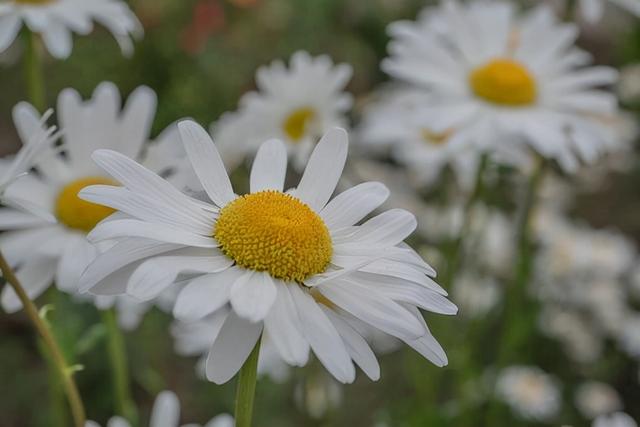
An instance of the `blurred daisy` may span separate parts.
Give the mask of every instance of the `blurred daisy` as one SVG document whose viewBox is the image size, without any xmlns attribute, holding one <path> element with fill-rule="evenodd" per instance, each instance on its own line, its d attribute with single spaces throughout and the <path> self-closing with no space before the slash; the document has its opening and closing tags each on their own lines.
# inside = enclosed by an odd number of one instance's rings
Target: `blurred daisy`
<svg viewBox="0 0 640 427">
<path fill-rule="evenodd" d="M 53 56 L 59 59 L 65 59 L 70 55 L 72 48 L 72 31 L 85 36 L 93 30 L 93 20 L 105 26 L 113 34 L 125 55 L 130 55 L 133 51 L 132 36 L 139 37 L 143 34 L 142 26 L 135 15 L 124 1 L 118 0 L 9 0 L 0 3 L 0 52 L 6 50 L 16 38 L 21 28 L 23 23 L 33 32 L 40 34 L 47 49 Z"/>
<path fill-rule="evenodd" d="M 583 416 L 589 419 L 593 419 L 599 416 L 609 414 L 622 408 L 622 402 L 617 391 L 607 384 L 595 381 L 590 381 L 582 384 L 578 387 L 575 396 L 575 403 L 577 408 Z"/>
<path fill-rule="evenodd" d="M 228 166 L 233 167 L 247 155 L 255 153 L 262 142 L 270 138 L 283 140 L 296 170 L 302 170 L 313 148 L 323 134 L 333 127 L 345 127 L 346 121 L 345 115 L 352 105 L 352 97 L 344 89 L 352 74 L 352 68 L 346 64 L 335 65 L 327 55 L 312 57 L 306 52 L 300 51 L 292 55 L 289 68 L 281 61 L 277 60 L 266 66 L 259 68 L 256 74 L 256 82 L 259 92 L 251 92 L 241 98 L 239 111 L 228 114 L 212 127 L 213 138 L 218 144 Z"/>
<path fill-rule="evenodd" d="M 599 417 L 593 422 L 592 427 L 638 427 L 638 424 L 627 414 L 623 412 L 618 412 L 608 415 L 604 415 Z"/>
<path fill-rule="evenodd" d="M 391 24 L 389 31 L 393 39 L 389 46 L 390 57 L 383 61 L 382 68 L 392 76 L 426 89 L 433 94 L 428 128 L 434 133 L 466 131 L 474 136 L 476 143 L 483 147 L 514 145 L 523 142 L 545 157 L 556 159 L 565 170 L 575 170 L 579 160 L 592 161 L 604 150 L 616 144 L 615 132 L 606 126 L 606 120 L 616 112 L 616 97 L 598 88 L 616 82 L 617 72 L 609 67 L 583 67 L 590 62 L 588 54 L 573 46 L 578 31 L 575 25 L 558 22 L 550 8 L 541 6 L 521 18 L 515 16 L 515 5 L 503 1 L 473 2 L 467 5 L 451 0 L 435 8 L 427 8 L 415 23 L 403 21 Z"/>
<path fill-rule="evenodd" d="M 77 197 L 77 193 L 86 185 L 115 182 L 91 161 L 90 154 L 98 148 L 111 148 L 138 159 L 148 138 L 156 105 L 155 93 L 147 87 L 141 87 L 132 92 L 122 112 L 119 91 L 113 84 L 103 83 L 97 87 L 91 100 L 83 102 L 76 91 L 69 89 L 63 91 L 58 98 L 58 121 L 64 130 L 63 147 L 65 152 L 38 158 L 34 165 L 37 172 L 12 183 L 5 189 L 7 197 L 20 198 L 56 219 L 55 224 L 38 216 L 10 207 L 0 209 L 0 230 L 5 231 L 0 237 L 0 244 L 9 263 L 23 275 L 27 293 L 32 298 L 39 296 L 54 280 L 59 288 L 66 291 L 76 291 L 80 275 L 100 249 L 86 241 L 86 233 L 98 223 L 113 213 L 112 209 L 86 202 Z M 34 108 L 27 104 L 20 104 L 14 114 L 21 140 L 25 141 L 41 126 L 42 120 Z M 9 312 L 21 309 L 21 304 L 10 286 L 2 290 L 2 307 Z"/>
<path fill-rule="evenodd" d="M 456 278 L 453 290 L 454 299 L 460 307 L 461 315 L 471 318 L 475 318 L 483 316 L 490 312 L 499 302 L 502 297 L 502 290 L 496 280 L 491 278 L 478 279 L 478 274 L 468 272 L 464 272 Z"/>
<path fill-rule="evenodd" d="M 553 418 L 559 411 L 561 402 L 561 394 L 555 380 L 536 367 L 520 366 L 511 366 L 500 372 L 496 386 L 496 394 L 517 414 L 523 418 L 538 421 L 547 421 Z"/>
<path fill-rule="evenodd" d="M 583 17 L 587 22 L 594 23 L 599 21 L 604 14 L 606 0 L 580 0 L 580 10 Z M 609 0 L 609 2 L 622 8 L 627 11 L 640 17 L 640 1 L 636 0 Z"/>
<path fill-rule="evenodd" d="M 180 403 L 176 395 L 170 391 L 163 391 L 157 396 L 153 406 L 150 418 L 149 427 L 178 427 L 180 424 Z M 227 414 L 223 414 L 217 416 L 209 421 L 204 427 L 234 427 L 235 423 L 233 417 Z M 130 423 L 126 420 L 120 417 L 113 417 L 107 422 L 107 427 L 131 427 Z M 99 424 L 93 421 L 87 421 L 84 427 L 100 427 Z M 200 425 L 191 423 L 187 425 L 183 425 L 183 427 L 199 427 Z"/>
<path fill-rule="evenodd" d="M 402 241 L 416 229 L 415 216 L 403 210 L 387 211 L 357 226 L 359 221 L 384 202 L 389 192 L 381 183 L 369 182 L 353 187 L 330 200 L 346 162 L 348 146 L 346 131 L 337 128 L 327 133 L 315 147 L 298 187 L 283 193 L 287 154 L 284 143 L 272 139 L 260 147 L 250 173 L 250 195 L 235 195 L 221 159 L 207 132 L 191 120 L 178 123 L 185 149 L 210 201 L 191 198 L 142 166 L 114 151 L 101 150 L 94 153 L 94 160 L 124 187 L 99 185 L 83 189 L 81 198 L 120 210 L 119 216 L 97 226 L 89 235 L 90 241 L 121 240 L 85 270 L 81 288 L 97 294 L 129 294 L 142 300 L 152 298 L 177 281 L 188 280 L 175 305 L 174 315 L 182 321 L 194 321 L 231 306 L 209 351 L 206 369 L 207 379 L 221 384 L 232 378 L 241 367 L 264 330 L 285 362 L 294 366 L 306 365 L 310 348 L 327 369 L 341 382 L 351 382 L 356 378 L 352 358 L 366 373 L 377 372 L 377 359 L 362 336 L 333 310 L 339 309 L 384 332 L 441 354 L 441 349 L 429 331 L 417 307 L 438 313 L 454 314 L 457 308 L 445 298 L 446 293 L 431 279 L 436 272 Z"/>
</svg>

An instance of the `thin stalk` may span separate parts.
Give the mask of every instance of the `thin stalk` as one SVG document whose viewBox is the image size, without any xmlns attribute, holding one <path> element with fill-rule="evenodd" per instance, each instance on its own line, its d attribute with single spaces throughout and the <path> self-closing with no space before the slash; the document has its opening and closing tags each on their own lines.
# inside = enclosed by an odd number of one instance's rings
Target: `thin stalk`
<svg viewBox="0 0 640 427">
<path fill-rule="evenodd" d="M 36 35 L 27 28 L 23 31 L 25 44 L 24 61 L 24 74 L 26 87 L 29 99 L 36 109 L 43 113 L 46 107 L 45 90 L 42 63 L 42 59 L 36 45 Z"/>
<path fill-rule="evenodd" d="M 484 176 L 488 161 L 488 156 L 484 153 L 481 157 L 476 173 L 474 187 L 471 194 L 467 200 L 464 207 L 464 221 L 459 234 L 454 243 L 449 259 L 449 263 L 446 276 L 443 284 L 446 288 L 452 285 L 461 263 L 464 240 L 470 231 L 472 223 L 472 211 L 474 206 L 480 199 L 484 190 Z"/>
<path fill-rule="evenodd" d="M 27 295 L 15 274 L 13 270 L 9 265 L 0 251 L 0 270 L 5 280 L 13 288 L 23 305 L 26 314 L 41 337 L 44 345 L 50 355 L 59 377 L 70 405 L 75 427 L 84 427 L 86 419 L 84 408 L 82 401 L 73 377 L 73 369 L 68 366 L 64 358 L 61 350 L 47 325 L 39 315 L 37 308 Z"/>
<path fill-rule="evenodd" d="M 257 370 L 260 348 L 260 344 L 261 340 L 259 339 L 254 348 L 245 362 L 239 373 L 238 378 L 236 394 L 235 417 L 236 427 L 251 427 L 257 375 Z"/>
<path fill-rule="evenodd" d="M 114 399 L 116 414 L 125 418 L 135 425 L 137 422 L 137 411 L 132 399 L 130 391 L 130 379 L 124 338 L 118 325 L 114 309 L 110 309 L 101 311 L 102 320 L 107 332 L 107 344 L 110 364 L 112 375 Z"/>
</svg>

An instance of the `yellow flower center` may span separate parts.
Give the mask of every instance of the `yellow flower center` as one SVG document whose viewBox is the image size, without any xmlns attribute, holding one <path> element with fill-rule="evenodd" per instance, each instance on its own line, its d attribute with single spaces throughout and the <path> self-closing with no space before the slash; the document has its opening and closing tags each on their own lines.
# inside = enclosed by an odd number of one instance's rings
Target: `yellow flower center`
<svg viewBox="0 0 640 427">
<path fill-rule="evenodd" d="M 535 80 L 525 66 L 515 61 L 508 59 L 495 59 L 473 70 L 469 78 L 471 87 L 475 95 L 489 102 L 501 105 L 512 106 L 524 106 L 529 105 L 535 102 L 537 94 L 537 89 Z"/>
<path fill-rule="evenodd" d="M 116 211 L 111 208 L 96 204 L 83 200 L 78 197 L 78 193 L 86 186 L 103 184 L 108 185 L 115 185 L 114 181 L 103 177 L 88 177 L 73 181 L 65 186 L 58 195 L 55 206 L 55 213 L 59 221 L 68 227 L 86 232 L 90 231 L 101 221 Z"/>
<path fill-rule="evenodd" d="M 322 273 L 330 262 L 332 255 L 332 243 L 329 232 L 323 221 L 313 210 L 296 198 L 278 191 L 262 191 L 237 198 L 222 209 L 213 235 L 220 245 L 223 252 L 240 266 L 249 269 L 268 272 L 271 276 L 288 281 L 302 282 L 312 275 Z"/>
<path fill-rule="evenodd" d="M 297 142 L 307 133 L 309 124 L 316 116 L 316 112 L 311 108 L 307 107 L 303 107 L 295 110 L 287 116 L 282 125 L 285 134 L 292 140 Z"/>
<path fill-rule="evenodd" d="M 18 4 L 29 5 L 45 5 L 51 3 L 52 3 L 57 0 L 14 0 L 14 2 Z"/>
<path fill-rule="evenodd" d="M 453 132 L 452 130 L 447 130 L 443 132 L 434 132 L 424 127 L 421 131 L 421 135 L 424 141 L 430 144 L 437 145 L 444 145 L 448 140 Z"/>
</svg>

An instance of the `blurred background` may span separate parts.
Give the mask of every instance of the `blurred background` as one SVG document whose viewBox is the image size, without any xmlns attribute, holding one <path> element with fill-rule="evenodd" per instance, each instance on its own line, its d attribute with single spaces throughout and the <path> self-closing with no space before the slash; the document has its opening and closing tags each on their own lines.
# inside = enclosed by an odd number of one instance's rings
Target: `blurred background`
<svg viewBox="0 0 640 427">
<path fill-rule="evenodd" d="M 395 342 L 378 343 L 388 353 L 380 357 L 382 376 L 377 384 L 360 375 L 352 386 L 340 386 L 315 362 L 303 369 L 290 370 L 280 377 L 263 376 L 257 388 L 255 426 L 414 426 L 505 427 L 547 425 L 590 425 L 584 406 L 613 405 L 640 420 L 640 343 L 640 320 L 615 335 L 608 330 L 609 315 L 640 307 L 640 270 L 636 268 L 640 235 L 640 159 L 635 142 L 626 152 L 612 155 L 573 177 L 554 174 L 544 183 L 544 202 L 566 205 L 567 216 L 560 221 L 541 210 L 534 223 L 544 242 L 532 264 L 539 267 L 528 295 L 532 310 L 519 333 L 526 336 L 526 350 L 517 356 L 518 364 L 536 366 L 553 376 L 562 404 L 552 422 L 527 421 L 487 394 L 484 384 L 495 380 L 500 349 L 495 337 L 503 324 L 504 265 L 509 266 L 512 253 L 507 215 L 515 208 L 509 187 L 521 178 L 508 169 L 496 169 L 476 217 L 489 218 L 486 227 L 471 230 L 485 246 L 473 267 L 459 275 L 450 292 L 461 313 L 456 318 L 426 317 L 431 329 L 449 355 L 449 366 L 438 369 L 407 347 L 394 351 Z M 110 34 L 98 28 L 91 37 L 75 37 L 73 55 L 66 61 L 45 60 L 48 105 L 53 106 L 60 90 L 71 85 L 87 98 L 100 81 L 114 81 L 124 96 L 143 83 L 156 91 L 159 101 L 153 136 L 179 118 L 190 117 L 207 126 L 226 111 L 234 110 L 241 95 L 255 88 L 254 75 L 257 67 L 302 49 L 353 65 L 354 75 L 347 89 L 357 99 L 351 119 L 355 125 L 373 90 L 388 79 L 378 66 L 386 54 L 386 25 L 400 19 L 413 19 L 428 2 L 411 0 L 180 0 L 132 0 L 128 2 L 145 27 L 145 34 L 131 59 L 122 58 Z M 156 393 L 170 388 L 180 397 L 184 419 L 203 423 L 216 414 L 233 411 L 234 381 L 220 387 L 202 380 L 194 367 L 198 359 L 176 355 L 170 333 L 170 316 L 156 309 L 146 315 L 137 329 L 126 333 L 135 402 L 139 402 L 142 419 L 148 418 Z M 48 372 L 39 355 L 26 317 L 0 313 L 0 427 L 70 426 L 65 403 L 48 384 Z M 49 315 L 70 359 L 86 367 L 78 379 L 89 413 L 103 423 L 113 414 L 110 399 L 112 383 L 106 359 L 105 335 L 97 309 L 50 290 L 39 302 L 56 306 Z M 370 159 L 362 152 L 351 158 L 347 176 L 357 182 L 362 175 L 384 181 L 397 196 L 388 205 L 406 207 L 418 215 L 419 229 L 411 242 L 437 269 L 446 269 L 447 256 L 460 225 L 457 198 L 410 188 L 410 180 L 391 162 L 383 158 Z M 640 20 L 613 8 L 598 25 L 583 25 L 579 44 L 591 52 L 597 62 L 622 69 L 622 103 L 630 113 L 624 126 L 634 126 L 640 112 L 640 64 L 640 26 Z M 15 152 L 19 145 L 10 109 L 25 97 L 19 44 L 0 56 L 0 156 Z M 585 286 L 578 292 L 594 292 L 595 305 L 575 307 L 561 298 L 575 286 Z M 597 285 L 590 281 L 593 266 L 614 271 Z M 576 283 L 565 284 L 562 276 L 583 266 Z M 595 381 L 610 388 L 589 389 Z M 592 251 L 578 256 L 575 251 L 587 247 Z"/>
</svg>

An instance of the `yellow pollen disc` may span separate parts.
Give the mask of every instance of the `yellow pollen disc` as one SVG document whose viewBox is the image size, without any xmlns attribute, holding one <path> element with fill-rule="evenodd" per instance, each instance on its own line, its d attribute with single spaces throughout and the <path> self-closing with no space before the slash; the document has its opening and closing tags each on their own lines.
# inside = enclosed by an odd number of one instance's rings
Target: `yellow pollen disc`
<svg viewBox="0 0 640 427">
<path fill-rule="evenodd" d="M 58 195 L 55 206 L 55 213 L 59 221 L 68 227 L 86 232 L 90 231 L 101 221 L 116 211 L 111 208 L 93 203 L 78 198 L 78 194 L 84 187 L 92 185 L 115 185 L 115 182 L 107 178 L 101 177 L 88 177 L 73 181 L 65 186 Z"/>
<path fill-rule="evenodd" d="M 288 281 L 302 282 L 310 276 L 324 272 L 332 257 L 332 244 L 329 232 L 323 221 L 313 210 L 296 198 L 278 191 L 262 191 L 237 198 L 222 209 L 213 235 L 220 245 L 223 252 L 240 266 L 249 269 L 268 272 L 271 276 Z"/>
<path fill-rule="evenodd" d="M 424 141 L 430 144 L 437 145 L 442 145 L 446 143 L 450 137 L 453 132 L 452 130 L 447 130 L 443 132 L 434 132 L 424 127 L 421 131 L 421 135 Z"/>
<path fill-rule="evenodd" d="M 537 89 L 535 80 L 526 67 L 515 61 L 508 59 L 495 59 L 484 65 L 473 70 L 469 78 L 471 87 L 475 95 L 489 102 L 502 105 L 511 106 L 524 106 L 529 105 L 535 102 L 537 94 Z"/>
<path fill-rule="evenodd" d="M 316 114 L 314 110 L 308 107 L 303 107 L 293 111 L 287 116 L 282 125 L 285 134 L 294 141 L 298 141 L 306 134 L 309 123 L 315 118 Z"/>
</svg>

